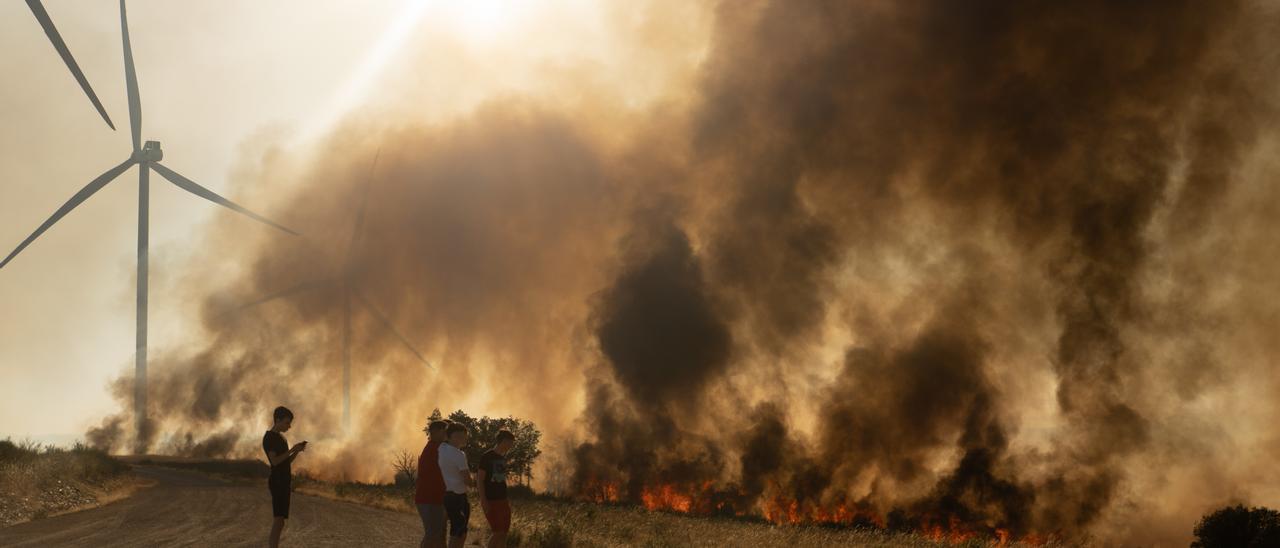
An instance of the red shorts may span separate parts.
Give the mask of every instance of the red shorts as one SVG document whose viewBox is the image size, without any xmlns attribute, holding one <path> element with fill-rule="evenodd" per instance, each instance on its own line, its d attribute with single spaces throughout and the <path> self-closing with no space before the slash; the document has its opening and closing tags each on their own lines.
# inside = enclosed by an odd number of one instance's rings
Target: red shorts
<svg viewBox="0 0 1280 548">
<path fill-rule="evenodd" d="M 491 528 L 494 533 L 506 533 L 510 530 L 511 516 L 511 508 L 508 500 L 503 499 L 501 500 L 492 500 L 488 501 L 488 509 L 485 513 L 486 518 Z"/>
</svg>

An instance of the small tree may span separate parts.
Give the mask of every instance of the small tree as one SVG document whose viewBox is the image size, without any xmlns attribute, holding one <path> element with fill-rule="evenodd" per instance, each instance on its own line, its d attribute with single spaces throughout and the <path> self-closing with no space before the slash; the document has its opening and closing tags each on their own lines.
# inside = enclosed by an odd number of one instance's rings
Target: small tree
<svg viewBox="0 0 1280 548">
<path fill-rule="evenodd" d="M 410 485 L 416 483 L 417 461 L 415 456 L 408 450 L 402 450 L 393 456 L 393 467 L 395 471 L 395 484 L 400 485 L 406 483 Z"/>
<path fill-rule="evenodd" d="M 533 478 L 532 470 L 534 462 L 541 453 L 539 446 L 541 435 L 534 422 L 509 416 L 504 418 L 493 418 L 487 417 L 473 418 L 461 410 L 457 410 L 449 415 L 448 420 L 468 426 L 471 441 L 465 451 L 469 463 L 474 465 L 478 463 L 483 453 L 495 445 L 498 432 L 503 429 L 511 430 L 515 438 L 515 442 L 510 452 L 506 455 L 508 474 L 519 483 L 527 485 Z"/>
<path fill-rule="evenodd" d="M 1220 509 L 1202 518 L 1194 529 L 1195 541 L 1191 544 L 1192 548 L 1255 548 L 1280 546 L 1280 512 L 1264 507 L 1247 508 L 1241 505 Z"/>
</svg>

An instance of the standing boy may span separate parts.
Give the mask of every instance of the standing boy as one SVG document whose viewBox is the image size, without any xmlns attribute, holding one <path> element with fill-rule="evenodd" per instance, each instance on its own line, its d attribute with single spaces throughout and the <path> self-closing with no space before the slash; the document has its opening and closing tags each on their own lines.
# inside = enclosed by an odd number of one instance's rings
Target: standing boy
<svg viewBox="0 0 1280 548">
<path fill-rule="evenodd" d="M 480 486 L 480 499 L 485 516 L 491 527 L 493 534 L 488 544 L 488 548 L 504 548 L 511 521 L 511 508 L 508 501 L 506 480 L 507 474 L 506 456 L 513 446 L 515 438 L 512 432 L 503 428 L 497 433 L 495 446 L 482 455 L 477 473 L 477 481 Z"/>
<path fill-rule="evenodd" d="M 462 450 L 468 441 L 468 429 L 460 423 L 452 423 L 446 429 L 448 441 L 439 447 L 439 466 L 445 483 L 444 504 L 446 514 L 450 523 L 449 548 L 463 548 L 467 534 L 470 511 L 469 502 L 466 495 L 468 486 L 474 486 L 475 482 L 470 472 L 465 454 Z"/>
<path fill-rule="evenodd" d="M 441 420 L 434 420 L 427 426 L 428 441 L 422 452 L 418 461 L 418 472 L 416 482 L 415 502 L 424 526 L 424 535 L 419 548 L 445 548 L 445 517 L 444 502 L 445 486 L 439 463 L 439 450 L 446 437 L 448 422 Z"/>
<path fill-rule="evenodd" d="M 280 406 L 273 411 L 273 427 L 265 433 L 263 439 L 263 448 L 271 468 L 268 484 L 272 500 L 273 522 L 269 538 L 269 547 L 278 548 L 281 534 L 289 514 L 291 487 L 291 464 L 297 455 L 306 449 L 307 441 L 302 441 L 291 448 L 282 434 L 290 429 L 294 414 L 287 407 Z"/>
</svg>

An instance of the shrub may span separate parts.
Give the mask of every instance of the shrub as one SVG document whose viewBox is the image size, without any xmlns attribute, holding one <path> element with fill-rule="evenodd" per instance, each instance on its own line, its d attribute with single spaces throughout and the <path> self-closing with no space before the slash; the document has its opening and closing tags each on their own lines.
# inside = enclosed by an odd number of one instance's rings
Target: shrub
<svg viewBox="0 0 1280 548">
<path fill-rule="evenodd" d="M 0 462 L 4 462 L 17 460 L 21 454 L 21 452 L 15 444 L 9 439 L 0 440 Z"/>
<path fill-rule="evenodd" d="M 395 473 L 394 478 L 394 484 L 398 486 L 412 486 L 416 484 L 417 464 L 417 459 L 415 455 L 407 450 L 401 450 L 393 456 L 392 466 Z"/>
<path fill-rule="evenodd" d="M 11 439 L 7 438 L 0 441 L 0 462 L 17 462 L 31 459 L 39 455 L 41 450 L 40 444 L 35 443 L 28 441 L 22 441 L 15 444 Z"/>
<path fill-rule="evenodd" d="M 1280 546 L 1280 512 L 1263 507 L 1247 508 L 1242 505 L 1238 505 L 1220 509 L 1202 518 L 1194 530 L 1195 540 L 1192 544 L 1193 548 L 1256 548 Z"/>
</svg>

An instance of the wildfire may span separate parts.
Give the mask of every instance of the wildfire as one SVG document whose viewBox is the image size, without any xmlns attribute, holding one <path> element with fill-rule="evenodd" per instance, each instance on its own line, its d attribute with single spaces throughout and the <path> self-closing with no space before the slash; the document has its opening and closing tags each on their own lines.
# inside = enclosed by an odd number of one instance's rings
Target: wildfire
<svg viewBox="0 0 1280 548">
<path fill-rule="evenodd" d="M 619 484 L 606 481 L 590 481 L 583 486 L 583 497 L 597 503 L 635 502 L 652 511 L 665 511 L 699 515 L 756 515 L 777 525 L 830 525 L 900 531 L 912 531 L 934 542 L 957 544 L 984 539 L 994 540 L 996 546 L 1008 546 L 1016 542 L 1037 547 L 1056 537 L 1029 534 L 1019 538 L 1006 529 L 966 523 L 954 516 L 920 515 L 887 519 L 873 508 L 844 503 L 820 504 L 780 495 L 762 498 L 752 504 L 741 492 L 717 490 L 711 481 L 700 484 L 665 483 L 643 487 L 637 500 L 626 494 Z"/>
<path fill-rule="evenodd" d="M 922 528 L 921 533 L 924 536 L 936 542 L 946 542 L 956 544 L 965 542 L 978 538 L 978 533 L 964 526 L 954 517 L 950 517 L 947 521 L 947 525 L 937 524 L 927 525 Z M 1007 542 L 1007 538 L 1001 540 L 1001 545 Z"/>
<path fill-rule="evenodd" d="M 641 500 L 646 509 L 653 510 L 666 510 L 684 513 L 689 513 L 693 510 L 694 496 L 690 493 L 681 492 L 674 484 L 666 484 L 655 487 L 646 487 L 641 494 Z"/>
<path fill-rule="evenodd" d="M 589 500 L 596 503 L 616 503 L 622 501 L 619 486 L 612 483 L 597 481 L 590 481 L 583 489 L 583 496 Z"/>
<path fill-rule="evenodd" d="M 765 519 L 776 524 L 788 525 L 811 524 L 830 524 L 852 526 L 873 526 L 881 528 L 885 526 L 884 520 L 876 513 L 869 509 L 851 508 L 843 503 L 828 507 L 800 502 L 794 499 L 783 497 L 775 497 L 763 501 L 760 505 L 762 514 Z"/>
</svg>

